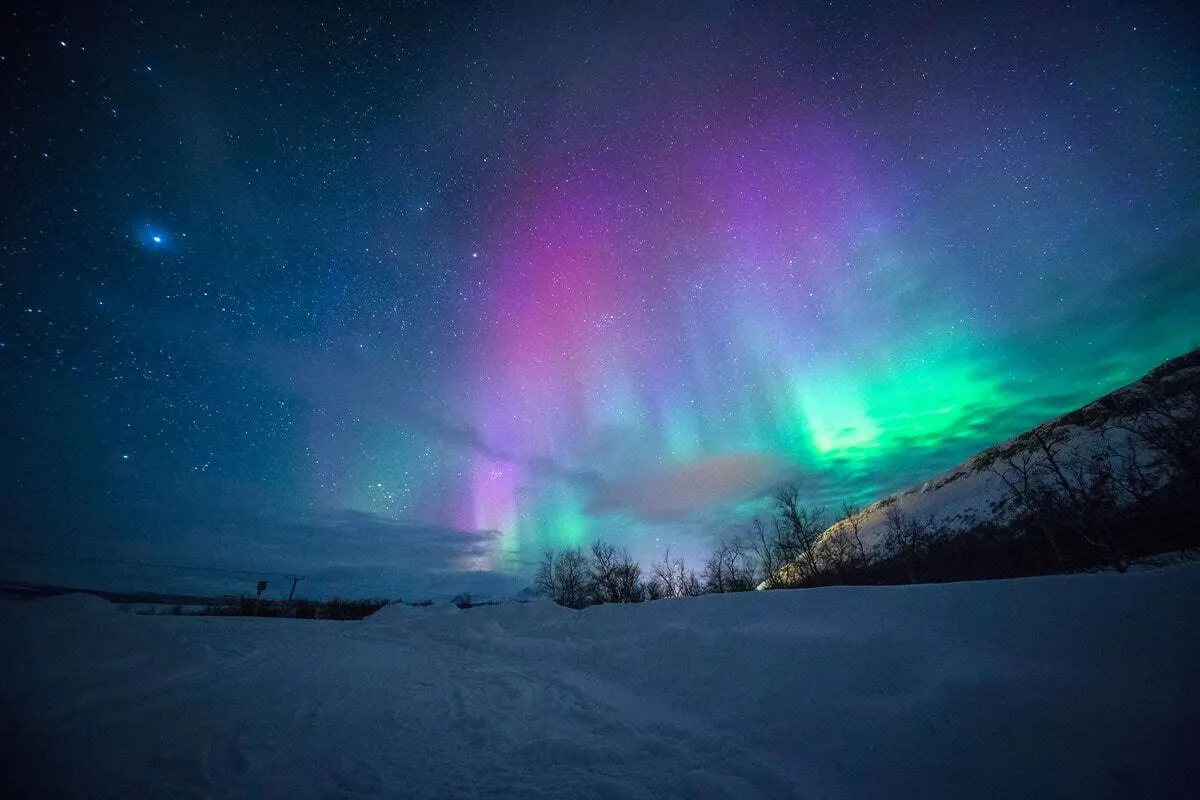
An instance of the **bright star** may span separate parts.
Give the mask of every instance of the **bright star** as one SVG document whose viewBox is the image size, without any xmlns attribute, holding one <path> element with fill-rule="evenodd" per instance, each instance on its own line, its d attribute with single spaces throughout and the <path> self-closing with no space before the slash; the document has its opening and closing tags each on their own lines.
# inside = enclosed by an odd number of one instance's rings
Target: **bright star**
<svg viewBox="0 0 1200 800">
<path fill-rule="evenodd" d="M 170 247 L 172 237 L 171 233 L 153 224 L 145 223 L 138 228 L 136 235 L 138 243 L 145 248 L 154 249 L 165 249 Z"/>
</svg>

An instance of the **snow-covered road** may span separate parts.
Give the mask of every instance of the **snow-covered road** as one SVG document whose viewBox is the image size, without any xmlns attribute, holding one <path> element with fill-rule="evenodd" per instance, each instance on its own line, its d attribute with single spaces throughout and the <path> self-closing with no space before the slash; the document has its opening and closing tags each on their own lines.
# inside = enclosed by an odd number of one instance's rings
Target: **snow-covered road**
<svg viewBox="0 0 1200 800">
<path fill-rule="evenodd" d="M 0 604 L 1 688 L 9 768 L 0 787 L 46 797 L 440 797 L 1131 797 L 1195 796 L 1200 772 L 1200 564 L 1122 575 L 1088 575 L 938 586 L 793 591 L 720 596 L 573 612 L 540 602 L 465 610 L 389 607 L 361 623 L 130 615 L 96 598 L 81 596 Z"/>
</svg>

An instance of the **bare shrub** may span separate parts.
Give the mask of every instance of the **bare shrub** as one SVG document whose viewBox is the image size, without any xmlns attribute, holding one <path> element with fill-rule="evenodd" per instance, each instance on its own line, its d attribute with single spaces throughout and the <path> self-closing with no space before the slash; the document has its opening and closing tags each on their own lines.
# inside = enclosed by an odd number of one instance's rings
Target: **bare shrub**
<svg viewBox="0 0 1200 800">
<path fill-rule="evenodd" d="M 535 584 L 541 593 L 560 605 L 580 609 L 588 605 L 588 593 L 590 574 L 588 558 L 579 547 L 556 552 L 552 550 L 546 551 L 538 567 Z"/>
<path fill-rule="evenodd" d="M 749 591 L 757 586 L 757 570 L 753 553 L 748 545 L 738 537 L 728 541 L 722 540 L 705 562 L 703 577 L 705 590 L 710 593 L 738 592 Z"/>
<path fill-rule="evenodd" d="M 1020 522 L 1027 533 L 1044 538 L 1054 558 L 1053 570 L 1058 571 L 1089 566 L 1097 559 L 1123 572 L 1129 562 L 1113 524 L 1119 507 L 1118 495 L 1121 479 L 1110 453 L 1103 451 L 1087 455 L 1067 452 L 1068 434 L 1064 427 L 1035 428 L 1018 440 L 1019 449 L 1000 458 L 990 467 L 990 471 L 999 477 L 1020 510 Z M 1146 477 L 1127 473 L 1126 480 L 1133 489 Z M 1134 451 L 1130 457 L 1136 460 L 1141 457 Z"/>
<path fill-rule="evenodd" d="M 767 529 L 761 519 L 755 519 L 752 525 L 750 543 L 762 577 L 760 586 L 767 589 L 781 588 L 785 585 L 783 581 L 784 569 L 783 557 L 775 537 L 768 533 Z"/>
<path fill-rule="evenodd" d="M 663 598 L 698 596 L 704 593 L 703 585 L 694 570 L 689 569 L 682 557 L 672 559 L 668 548 L 661 560 L 652 565 L 650 578 L 648 582 L 648 593 Z"/>
<path fill-rule="evenodd" d="M 895 503 L 886 507 L 885 518 L 886 531 L 884 541 L 884 550 L 903 569 L 909 582 L 916 583 L 921 579 L 921 567 L 928 558 L 934 533 L 930 522 L 922 522 L 904 513 Z"/>
<path fill-rule="evenodd" d="M 863 511 L 847 503 L 843 505 L 842 518 L 821 536 L 816 545 L 816 559 L 822 570 L 829 578 L 839 583 L 858 582 L 863 577 L 862 573 L 870 565 L 870 558 L 860 536 L 864 515 Z"/>
<path fill-rule="evenodd" d="M 643 586 L 641 582 L 641 568 L 630 556 L 627 550 L 602 541 L 592 544 L 590 568 L 590 593 L 595 602 L 606 603 L 629 603 L 643 601 Z"/>
<path fill-rule="evenodd" d="M 774 496 L 775 526 L 774 549 L 780 562 L 780 579 L 783 585 L 793 586 L 821 584 L 823 577 L 823 570 L 818 559 L 817 544 L 825 528 L 823 511 L 819 508 L 807 506 L 801 503 L 799 489 L 794 484 L 778 488 Z"/>
</svg>

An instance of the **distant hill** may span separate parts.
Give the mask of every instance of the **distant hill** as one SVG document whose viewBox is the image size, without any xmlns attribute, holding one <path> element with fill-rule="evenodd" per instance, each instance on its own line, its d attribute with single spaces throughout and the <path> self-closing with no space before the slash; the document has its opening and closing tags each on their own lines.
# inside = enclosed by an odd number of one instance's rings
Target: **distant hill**
<svg viewBox="0 0 1200 800">
<path fill-rule="evenodd" d="M 6 597 L 15 599 L 52 597 L 75 593 L 89 594 L 113 603 L 130 604 L 153 604 L 199 606 L 216 605 L 229 601 L 234 598 L 223 596 L 205 596 L 143 592 L 118 592 L 99 589 L 39 584 L 14 581 L 0 581 L 0 597 Z"/>
</svg>

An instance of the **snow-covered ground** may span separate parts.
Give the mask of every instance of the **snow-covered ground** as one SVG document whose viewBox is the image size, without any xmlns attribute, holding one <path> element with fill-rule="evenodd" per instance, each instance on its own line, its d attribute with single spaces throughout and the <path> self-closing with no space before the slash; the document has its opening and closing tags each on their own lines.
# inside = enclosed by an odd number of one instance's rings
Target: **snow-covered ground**
<svg viewBox="0 0 1200 800">
<path fill-rule="evenodd" d="M 6 744 L 3 796 L 308 798 L 313 797 L 566 798 L 761 797 L 1196 797 L 1200 785 L 1200 563 L 1154 570 L 917 587 L 837 588 L 705 597 L 575 612 L 537 601 L 471 609 L 389 607 L 361 623 L 132 615 L 87 595 L 0 603 L 0 688 Z"/>
</svg>

